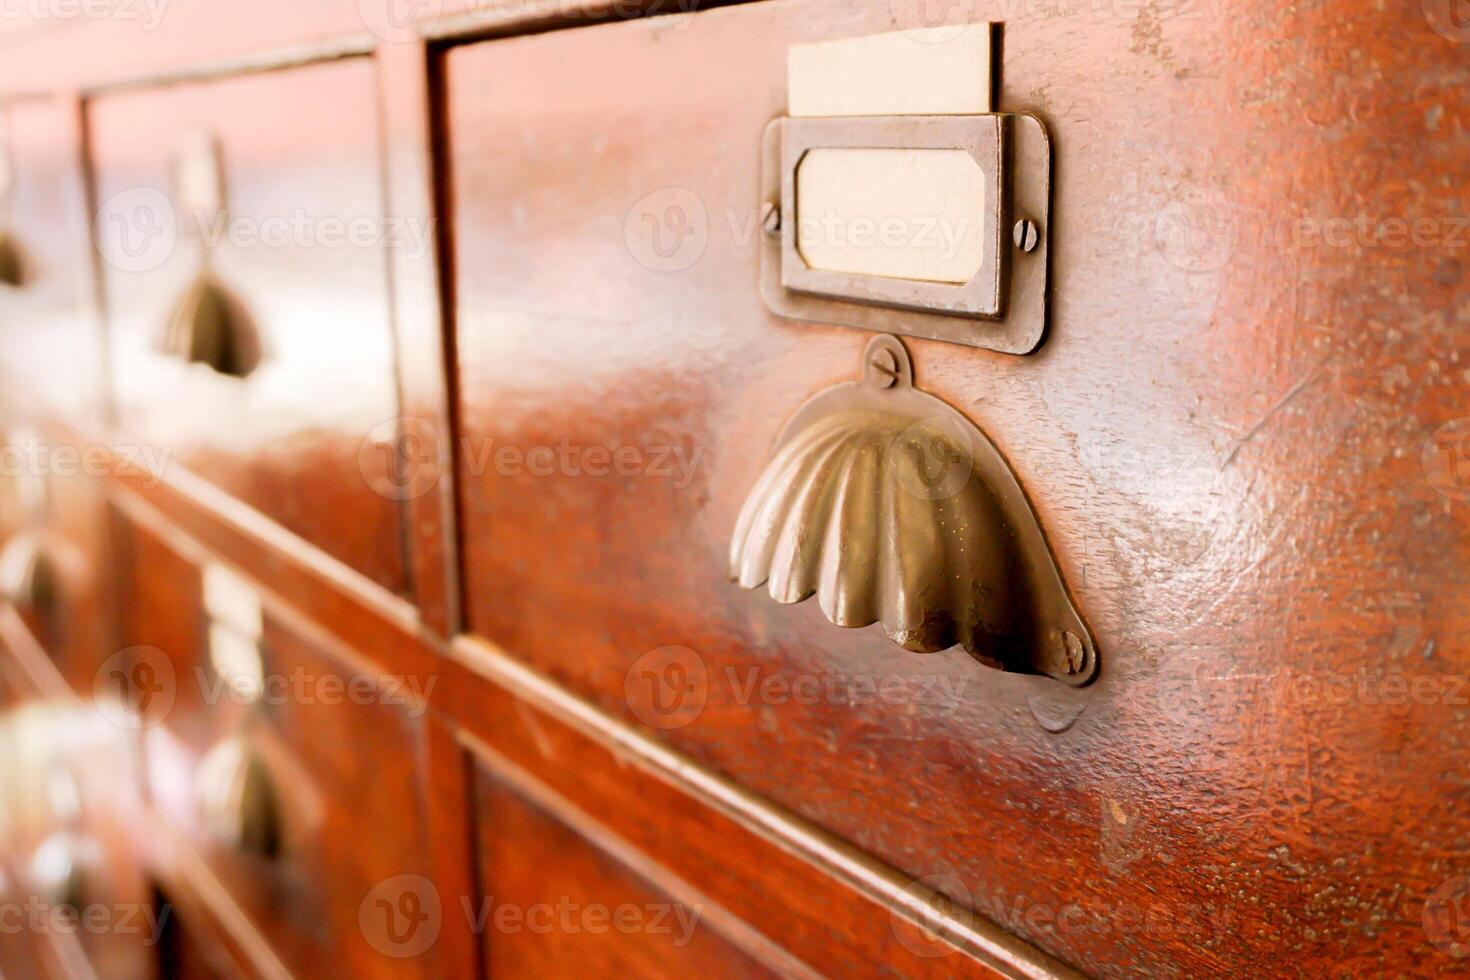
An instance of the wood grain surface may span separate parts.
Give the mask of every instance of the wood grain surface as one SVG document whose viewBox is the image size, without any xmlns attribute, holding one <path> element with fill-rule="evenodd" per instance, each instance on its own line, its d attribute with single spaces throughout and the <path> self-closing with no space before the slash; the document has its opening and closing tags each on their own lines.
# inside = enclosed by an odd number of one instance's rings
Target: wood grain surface
<svg viewBox="0 0 1470 980">
<path fill-rule="evenodd" d="M 1431 435 L 1463 412 L 1470 381 L 1464 356 L 1464 47 L 1439 34 L 1418 8 L 1279 11 L 1264 5 L 1172 15 L 1150 6 L 1056 17 L 1025 7 L 1007 14 L 999 108 L 1039 112 L 1055 138 L 1052 326 L 1044 349 L 1025 359 L 912 342 L 917 383 L 969 413 L 1006 454 L 1031 498 L 1102 654 L 1102 678 L 1083 692 L 981 669 L 961 654 L 906 655 L 874 632 L 833 629 L 811 603 L 786 608 L 725 581 L 725 549 L 736 514 L 785 419 L 813 392 L 856 373 L 863 332 L 773 319 L 755 293 L 759 135 L 783 109 L 787 45 L 891 28 L 888 8 L 819 2 L 760 4 L 699 15 L 686 25 L 648 21 L 455 48 L 447 59 L 461 495 L 468 627 L 625 719 L 650 725 L 669 743 L 1094 974 L 1456 970 L 1424 930 L 1424 900 L 1470 865 L 1461 806 L 1465 727 L 1467 510 L 1423 468 Z M 698 466 L 656 468 L 678 450 Z"/>
<path fill-rule="evenodd" d="M 767 0 L 689 15 L 648 4 L 430 4 L 388 37 L 376 6 L 221 3 L 178 3 L 151 32 L 117 18 L 0 25 L 0 112 L 21 183 L 0 217 L 37 261 L 32 285 L 0 294 L 0 407 L 6 435 L 104 453 L 100 478 L 50 475 L 47 508 L 23 513 L 11 478 L 0 482 L 0 532 L 41 525 L 69 555 L 65 613 L 50 624 L 0 607 L 0 701 L 90 691 L 107 656 L 137 645 L 164 650 L 189 688 L 205 664 L 197 566 L 224 559 L 264 591 L 269 668 L 321 677 L 401 675 L 436 684 L 426 706 L 285 704 L 254 712 L 184 696 L 146 738 L 151 804 L 133 829 L 161 886 L 191 927 L 172 949 L 221 948 L 237 973 L 467 973 L 506 965 L 682 971 L 659 943 L 478 934 L 457 904 L 490 894 L 533 905 L 549 889 L 591 901 L 705 901 L 716 913 L 701 972 L 921 976 L 1458 975 L 1470 938 L 1453 914 L 1470 888 L 1466 708 L 1470 693 L 1470 355 L 1466 355 L 1470 36 L 1449 0 L 1394 5 L 1012 4 Z M 989 435 L 1017 472 L 1101 655 L 1100 679 L 1083 690 L 986 669 L 959 651 L 919 655 L 726 581 L 734 520 L 786 420 L 814 392 L 856 376 L 868 332 L 774 317 L 758 295 L 760 134 L 785 108 L 788 46 L 889 30 L 1001 19 L 996 108 L 1038 113 L 1053 138 L 1051 331 L 1028 358 L 909 340 L 917 386 L 961 409 Z M 218 266 L 263 326 L 279 374 L 242 383 L 168 369 L 149 341 L 198 264 L 188 236 L 155 268 L 130 272 L 87 252 L 88 226 L 119 192 L 171 189 L 174 160 L 191 132 L 218 132 L 230 200 L 241 217 L 409 219 L 425 249 L 221 246 Z M 188 797 L 194 762 L 221 737 L 245 730 L 291 794 L 292 846 L 275 866 L 220 851 L 202 838 Z M 372 901 L 399 875 L 426 882 L 452 907 L 431 949 L 405 959 Z M 10 945 L 0 966 L 62 973 L 91 951 Z M 137 465 L 146 446 L 170 452 L 158 473 Z"/>
</svg>

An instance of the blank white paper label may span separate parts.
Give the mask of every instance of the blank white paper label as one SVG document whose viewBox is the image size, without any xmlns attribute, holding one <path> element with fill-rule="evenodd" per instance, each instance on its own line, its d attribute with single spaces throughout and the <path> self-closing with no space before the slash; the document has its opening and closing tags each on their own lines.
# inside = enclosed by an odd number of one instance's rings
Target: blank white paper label
<svg viewBox="0 0 1470 980">
<path fill-rule="evenodd" d="M 978 272 L 984 257 L 983 215 L 986 189 L 983 173 L 967 151 L 948 149 L 875 149 L 821 148 L 809 151 L 796 169 L 797 220 L 796 243 L 806 265 L 815 270 L 948 283 L 966 283 Z"/>
<path fill-rule="evenodd" d="M 209 646 L 210 662 L 216 676 L 230 686 L 238 700 L 246 703 L 259 699 L 263 689 L 263 668 L 258 638 L 244 636 L 224 622 L 216 621 L 209 627 Z"/>
<path fill-rule="evenodd" d="M 937 115 L 986 113 L 992 111 L 991 70 L 991 24 L 982 23 L 901 31 L 794 46 L 788 52 L 788 115 L 795 116 Z"/>
<path fill-rule="evenodd" d="M 244 637 L 258 639 L 262 632 L 262 608 L 259 595 L 250 583 L 225 566 L 212 562 L 203 568 L 203 593 L 205 609 L 211 619 L 227 624 Z"/>
</svg>

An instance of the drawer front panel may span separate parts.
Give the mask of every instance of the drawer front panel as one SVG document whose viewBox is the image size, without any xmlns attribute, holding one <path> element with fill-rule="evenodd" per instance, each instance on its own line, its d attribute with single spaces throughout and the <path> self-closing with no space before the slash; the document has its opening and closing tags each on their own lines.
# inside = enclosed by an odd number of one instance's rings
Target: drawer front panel
<svg viewBox="0 0 1470 980">
<path fill-rule="evenodd" d="M 126 980 L 145 980 L 152 976 L 153 954 L 149 944 L 158 934 L 158 922 L 145 911 L 148 894 L 145 872 L 132 832 L 137 815 L 135 748 L 130 734 L 77 704 L 36 698 L 21 706 L 13 706 L 0 717 L 0 741 L 6 757 L 4 784 L 5 819 L 0 829 L 0 888 L 5 910 L 5 941 L 0 944 L 0 967 L 8 975 L 63 977 L 94 974 Z"/>
<path fill-rule="evenodd" d="M 92 419 L 101 403 L 102 381 L 101 338 L 96 319 L 82 164 L 80 107 L 74 98 L 36 98 L 0 104 L 0 350 L 0 368 L 7 384 L 1 398 L 33 416 L 50 412 L 74 419 Z M 18 271 L 18 283 L 9 273 Z"/>
<path fill-rule="evenodd" d="M 102 479 L 80 474 L 67 476 L 52 475 L 47 482 L 47 523 L 48 545 L 55 578 L 54 595 L 47 613 L 46 634 L 40 639 L 63 676 L 82 697 L 89 697 L 97 672 L 105 658 L 111 653 L 108 598 L 108 511 Z"/>
<path fill-rule="evenodd" d="M 486 976 L 550 976 L 571 973 L 649 977 L 766 977 L 779 975 L 720 932 L 713 910 L 696 898 L 676 897 L 648 877 L 661 873 L 643 856 L 616 856 L 499 779 L 494 772 L 478 765 L 475 770 L 475 820 L 481 893 L 474 909 Z"/>
<path fill-rule="evenodd" d="M 109 653 L 110 632 L 106 616 L 107 510 L 102 479 L 83 470 L 80 449 L 48 441 L 33 429 L 12 427 L 0 452 L 5 455 L 5 473 L 0 476 L 0 595 L 13 606 L 34 640 L 78 693 L 89 692 L 101 660 Z"/>
<path fill-rule="evenodd" d="M 428 865 L 420 770 L 423 708 L 414 701 L 415 683 L 361 666 L 316 628 L 267 602 L 260 629 L 258 685 L 251 694 L 217 664 L 219 620 L 206 615 L 200 563 L 206 558 L 187 538 L 163 542 L 150 530 L 130 522 L 126 532 L 132 571 L 124 640 L 143 662 L 151 662 L 170 699 L 164 708 L 144 716 L 149 789 L 154 806 L 183 834 L 289 969 L 308 974 L 315 963 L 336 962 L 356 976 L 392 976 L 429 968 L 428 960 L 401 963 L 375 943 L 359 922 L 359 908 L 379 882 L 399 875 L 422 874 Z M 219 762 L 230 754 L 252 773 L 242 796 L 212 791 L 229 782 Z"/>
<path fill-rule="evenodd" d="M 1328 140 L 1285 103 L 1251 97 L 1259 78 L 1319 83 L 1289 50 L 1261 52 L 1250 18 L 1169 18 L 1162 43 L 1120 17 L 1017 10 L 1005 29 L 1001 109 L 1042 113 L 1054 140 L 1051 328 L 1039 354 L 1016 358 L 922 340 L 907 340 L 917 383 L 974 419 L 1013 466 L 1100 651 L 1100 679 L 1077 692 L 1040 678 L 988 670 L 958 650 L 921 656 L 895 648 L 877 628 L 836 629 L 812 600 L 787 607 L 727 581 L 731 532 L 783 426 L 807 397 L 854 376 L 871 333 L 773 317 L 758 295 L 762 132 L 784 111 L 788 45 L 894 29 L 887 5 L 765 4 L 478 44 L 451 50 L 447 62 L 461 501 L 467 628 L 613 712 L 1088 972 L 1270 969 L 1284 943 L 1302 964 L 1412 967 L 1438 955 L 1421 922 L 1422 900 L 1463 863 L 1428 846 L 1465 835 L 1466 820 L 1408 785 L 1446 792 L 1447 767 L 1466 755 L 1466 715 L 1448 699 L 1466 665 L 1470 597 L 1451 589 L 1470 543 L 1470 511 L 1436 490 L 1421 468 L 1426 439 L 1464 409 L 1466 384 L 1452 307 L 1464 265 L 1445 240 L 1378 253 L 1393 273 L 1318 240 L 1259 236 L 1260 215 L 1325 220 L 1350 200 L 1371 201 L 1382 215 L 1459 213 L 1446 171 L 1408 191 L 1423 113 L 1382 105 L 1367 79 L 1322 87 L 1313 113 L 1356 121 Z M 1447 105 L 1465 104 L 1426 67 L 1461 56 L 1412 12 L 1364 10 L 1323 56 L 1335 65 L 1361 44 Z M 1363 668 L 1374 679 L 1407 672 L 1440 696 L 1397 703 L 1311 694 Z M 1218 203 L 1237 233 L 1210 250 L 1190 230 Z M 1371 147 L 1384 161 L 1371 175 L 1335 164 Z M 1270 145 L 1275 164 L 1265 171 L 1247 148 Z M 1290 32 L 1316 32 L 1321 16 L 1303 13 Z M 1412 342 L 1389 324 L 1417 322 Z"/>
<path fill-rule="evenodd" d="M 374 580 L 397 592 L 406 592 L 400 507 L 386 479 L 390 438 L 376 436 L 398 413 L 388 286 L 380 136 L 373 64 L 362 58 L 194 85 L 100 96 L 89 107 L 115 393 L 121 427 L 168 453 L 166 465 L 187 467 Z M 187 297 L 204 275 L 230 296 L 228 328 L 191 330 Z M 235 355 L 234 371 L 259 362 L 243 379 L 209 367 L 210 336 Z M 206 361 L 191 363 L 182 354 L 187 349 Z"/>
</svg>

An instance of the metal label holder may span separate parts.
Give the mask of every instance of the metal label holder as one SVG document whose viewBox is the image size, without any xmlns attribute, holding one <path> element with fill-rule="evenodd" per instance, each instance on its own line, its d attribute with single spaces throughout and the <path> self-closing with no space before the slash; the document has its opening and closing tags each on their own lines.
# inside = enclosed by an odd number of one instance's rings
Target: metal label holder
<svg viewBox="0 0 1470 980">
<path fill-rule="evenodd" d="M 1041 344 L 1046 331 L 1049 255 L 1050 141 L 1043 123 L 1031 114 L 989 113 L 951 116 L 781 117 L 768 124 L 763 141 L 762 191 L 764 232 L 761 242 L 761 291 L 768 308 L 782 316 L 957 343 L 1012 354 L 1029 354 Z M 985 178 L 984 253 L 980 268 L 968 282 L 955 284 L 817 270 L 808 267 L 797 248 L 796 172 L 805 154 L 817 148 L 958 149 L 969 151 Z"/>
</svg>

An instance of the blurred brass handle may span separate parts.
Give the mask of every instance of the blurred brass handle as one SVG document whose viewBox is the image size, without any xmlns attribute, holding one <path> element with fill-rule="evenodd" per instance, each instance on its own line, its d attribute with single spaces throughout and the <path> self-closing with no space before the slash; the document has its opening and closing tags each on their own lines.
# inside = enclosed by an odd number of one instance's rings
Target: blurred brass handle
<svg viewBox="0 0 1470 980">
<path fill-rule="evenodd" d="M 23 253 L 14 235 L 0 229 L 0 285 L 15 287 L 24 286 L 26 279 L 26 264 Z"/>
<path fill-rule="evenodd" d="M 221 375 L 243 378 L 251 374 L 260 362 L 260 347 L 258 334 L 252 320 L 240 301 L 208 272 L 202 272 L 179 300 L 169 315 L 162 342 L 163 351 L 192 363 L 202 363 Z"/>
<path fill-rule="evenodd" d="M 241 736 L 233 736 L 215 745 L 201 760 L 196 774 L 195 793 L 202 825 L 210 837 L 220 844 L 238 851 L 264 857 L 273 857 L 278 853 L 280 842 L 280 825 L 278 799 L 274 782 L 265 763 Z"/>
<path fill-rule="evenodd" d="M 50 835 L 36 848 L 26 869 L 29 883 L 48 904 L 80 910 L 85 904 L 88 891 L 101 866 L 96 842 L 67 830 L 60 830 Z"/>
<path fill-rule="evenodd" d="M 44 541 L 40 534 L 34 531 L 22 531 L 11 538 L 0 551 L 0 597 L 21 611 L 45 613 L 52 606 L 56 593 L 57 578 L 54 566 Z"/>
</svg>

